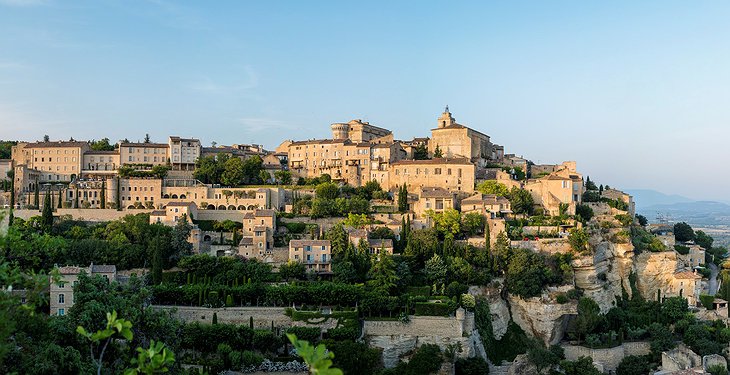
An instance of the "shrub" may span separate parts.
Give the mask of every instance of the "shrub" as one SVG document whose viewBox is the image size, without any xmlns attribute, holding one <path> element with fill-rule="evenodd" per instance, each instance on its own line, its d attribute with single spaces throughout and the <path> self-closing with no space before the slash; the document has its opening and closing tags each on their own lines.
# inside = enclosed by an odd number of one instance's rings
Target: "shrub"
<svg viewBox="0 0 730 375">
<path fill-rule="evenodd" d="M 556 302 L 560 304 L 564 304 L 568 302 L 568 298 L 565 293 L 559 293 L 556 297 Z"/>
<path fill-rule="evenodd" d="M 449 303 L 440 303 L 420 302 L 415 303 L 415 315 L 430 316 L 448 316 L 456 309 L 453 305 Z"/>
<path fill-rule="evenodd" d="M 314 344 L 319 340 L 321 333 L 321 329 L 318 327 L 292 327 L 286 330 L 287 333 L 291 333 L 296 335 L 298 339 L 304 340 Z"/>
<path fill-rule="evenodd" d="M 479 357 L 473 357 L 471 358 L 460 358 L 456 361 L 455 366 L 455 375 L 484 375 L 489 373 L 489 367 L 486 361 Z"/>
<path fill-rule="evenodd" d="M 688 246 L 680 245 L 675 245 L 674 248 L 676 252 L 682 255 L 686 255 L 689 253 L 690 249 Z"/>
</svg>

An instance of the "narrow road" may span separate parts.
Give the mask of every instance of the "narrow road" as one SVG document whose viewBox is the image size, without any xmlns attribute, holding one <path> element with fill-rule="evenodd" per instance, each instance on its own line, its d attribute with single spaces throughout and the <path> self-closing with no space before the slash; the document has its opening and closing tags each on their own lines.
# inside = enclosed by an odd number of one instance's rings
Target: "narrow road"
<svg viewBox="0 0 730 375">
<path fill-rule="evenodd" d="M 717 266 L 713 263 L 709 263 L 709 267 L 711 271 L 711 275 L 709 279 L 709 295 L 710 295 L 714 296 L 717 292 L 719 288 L 719 284 L 717 279 L 719 271 Z"/>
</svg>

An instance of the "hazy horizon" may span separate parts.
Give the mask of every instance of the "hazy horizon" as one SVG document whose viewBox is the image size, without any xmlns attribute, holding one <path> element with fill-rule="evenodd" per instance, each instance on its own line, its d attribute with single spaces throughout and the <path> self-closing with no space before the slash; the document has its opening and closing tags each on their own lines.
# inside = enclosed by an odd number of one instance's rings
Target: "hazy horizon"
<svg viewBox="0 0 730 375">
<path fill-rule="evenodd" d="M 282 140 L 329 137 L 329 124 L 359 118 L 393 131 L 399 140 L 428 135 L 446 104 L 459 122 L 487 134 L 508 153 L 521 154 L 539 164 L 576 160 L 579 171 L 595 181 L 624 189 L 649 189 L 699 200 L 729 201 L 730 176 L 722 173 L 730 154 L 723 142 L 730 137 L 730 108 L 726 105 L 730 88 L 729 3 L 665 1 L 638 3 L 526 2 L 504 3 L 373 2 L 352 4 L 336 2 L 221 2 L 209 3 L 153 1 L 62 2 L 50 0 L 0 0 L 0 139 L 40 140 L 46 133 L 53 139 L 143 139 L 148 132 L 154 141 L 164 141 L 168 135 L 195 136 L 205 144 L 257 143 L 273 150 Z"/>
</svg>

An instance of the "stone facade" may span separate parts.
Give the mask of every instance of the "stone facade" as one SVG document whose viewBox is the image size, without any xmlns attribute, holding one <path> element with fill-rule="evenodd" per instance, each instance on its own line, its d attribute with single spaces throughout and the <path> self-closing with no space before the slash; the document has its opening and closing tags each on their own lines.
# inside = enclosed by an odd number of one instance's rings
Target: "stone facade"
<svg viewBox="0 0 730 375">
<path fill-rule="evenodd" d="M 317 272 L 330 272 L 332 259 L 331 250 L 331 245 L 329 240 L 291 240 L 289 243 L 289 260 L 305 264 L 307 270 Z"/>
<path fill-rule="evenodd" d="M 50 315 L 55 315 L 62 316 L 67 314 L 69 310 L 74 304 L 74 293 L 73 289 L 77 283 L 80 274 L 85 273 L 90 276 L 100 275 L 110 281 L 115 281 L 117 274 L 115 265 L 96 265 L 92 264 L 88 267 L 67 266 L 59 268 L 59 279 L 56 283 L 51 280 L 50 287 Z"/>
<path fill-rule="evenodd" d="M 466 193 L 473 193 L 475 185 L 475 165 L 465 158 L 447 159 L 449 158 L 440 158 L 442 159 L 418 160 L 402 160 L 391 164 L 388 190 L 394 190 L 399 186 L 405 184 L 410 188 L 420 188 L 424 187 L 441 188 L 450 191 L 458 191 Z"/>
</svg>

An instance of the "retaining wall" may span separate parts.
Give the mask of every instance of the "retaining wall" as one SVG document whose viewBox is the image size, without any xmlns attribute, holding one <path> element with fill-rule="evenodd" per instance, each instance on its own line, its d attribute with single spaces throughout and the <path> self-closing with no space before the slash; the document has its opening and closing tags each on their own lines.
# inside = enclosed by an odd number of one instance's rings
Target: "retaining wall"
<svg viewBox="0 0 730 375">
<path fill-rule="evenodd" d="M 602 366 L 604 372 L 615 371 L 621 361 L 627 356 L 633 355 L 638 356 L 646 355 L 650 353 L 650 342 L 626 342 L 621 345 L 613 348 L 601 349 L 593 349 L 586 347 L 567 344 L 562 344 L 565 354 L 566 360 L 574 361 L 583 356 L 587 356 L 592 358 L 593 362 Z"/>
</svg>

